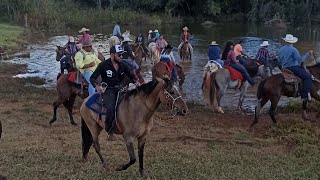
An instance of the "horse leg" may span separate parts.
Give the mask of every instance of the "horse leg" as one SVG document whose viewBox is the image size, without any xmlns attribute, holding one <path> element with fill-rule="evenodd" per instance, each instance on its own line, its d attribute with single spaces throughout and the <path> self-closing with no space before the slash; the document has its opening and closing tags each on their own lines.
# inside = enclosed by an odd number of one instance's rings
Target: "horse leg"
<svg viewBox="0 0 320 180">
<path fill-rule="evenodd" d="M 275 96 L 270 99 L 271 103 L 271 106 L 269 110 L 269 114 L 274 124 L 275 123 L 277 122 L 275 118 L 276 110 L 276 108 L 281 96 Z"/>
<path fill-rule="evenodd" d="M 82 142 L 82 146 L 83 160 L 86 161 L 88 156 L 88 153 L 92 144 L 92 142 L 93 142 L 91 133 L 87 125 L 82 117 L 81 118 L 81 132 Z"/>
<path fill-rule="evenodd" d="M 144 148 L 146 140 L 145 136 L 141 137 L 139 137 L 138 140 L 138 149 L 139 165 L 139 169 L 140 175 L 146 179 L 148 179 L 148 175 L 147 174 L 144 170 L 143 158 L 144 154 Z"/>
<path fill-rule="evenodd" d="M 54 111 L 53 116 L 51 120 L 49 122 L 50 126 L 53 122 L 55 122 L 57 118 L 56 117 L 57 113 L 57 109 L 64 101 L 60 99 L 59 99 L 53 103 L 53 109 Z"/>
<path fill-rule="evenodd" d="M 242 110 L 242 106 L 245 96 L 246 93 L 249 85 L 248 81 L 245 81 L 242 85 L 240 95 L 237 109 L 240 110 Z"/>
<path fill-rule="evenodd" d="M 68 111 L 69 117 L 69 121 L 70 119 L 71 124 L 77 126 L 77 122 L 76 124 L 75 122 L 72 115 L 73 108 L 76 96 L 76 94 L 75 94 L 71 96 L 70 96 L 69 100 L 64 102 L 63 103 L 63 104 L 66 108 Z"/>
<path fill-rule="evenodd" d="M 133 137 L 125 137 L 124 135 L 124 137 L 126 144 L 127 150 L 129 154 L 129 158 L 130 158 L 128 163 L 122 165 L 117 168 L 116 171 L 120 171 L 125 170 L 137 161 L 136 160 L 134 149 Z"/>
<path fill-rule="evenodd" d="M 219 91 L 219 87 L 217 87 L 217 95 L 216 93 L 217 105 L 218 105 L 217 110 L 218 112 L 224 114 L 224 111 L 223 111 L 220 103 L 223 95 L 224 93 L 222 89 L 220 90 Z"/>
<path fill-rule="evenodd" d="M 252 127 L 256 124 L 258 123 L 259 116 L 261 108 L 269 101 L 269 99 L 265 97 L 261 98 L 263 99 L 258 100 L 257 105 L 255 108 L 255 118 L 250 127 Z"/>
<path fill-rule="evenodd" d="M 106 168 L 106 164 L 104 158 L 103 158 L 101 153 L 100 151 L 100 147 L 99 138 L 98 138 L 102 130 L 102 128 L 98 127 L 98 125 L 95 126 L 99 128 L 94 129 L 97 131 L 95 132 L 94 132 L 92 136 L 93 142 L 93 146 L 100 159 L 102 164 L 104 168 Z"/>
<path fill-rule="evenodd" d="M 303 110 L 302 114 L 302 118 L 305 120 L 310 120 L 307 115 L 306 108 L 307 110 L 307 102 L 308 104 L 307 100 L 303 100 L 302 104 L 303 102 L 302 106 Z"/>
</svg>

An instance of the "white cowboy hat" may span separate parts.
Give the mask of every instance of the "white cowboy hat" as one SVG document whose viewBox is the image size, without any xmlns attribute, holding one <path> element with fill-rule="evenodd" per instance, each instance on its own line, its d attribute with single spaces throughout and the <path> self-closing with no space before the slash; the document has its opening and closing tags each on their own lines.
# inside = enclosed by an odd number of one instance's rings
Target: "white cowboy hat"
<svg viewBox="0 0 320 180">
<path fill-rule="evenodd" d="M 292 34 L 286 34 L 286 37 L 281 39 L 283 39 L 283 40 L 289 43 L 296 43 L 298 40 L 298 38 L 293 36 Z"/>
<path fill-rule="evenodd" d="M 69 37 L 69 42 L 75 42 L 75 41 L 74 37 L 70 36 Z"/>
<path fill-rule="evenodd" d="M 152 33 L 154 31 L 150 30 L 149 31 L 148 33 Z"/>
<path fill-rule="evenodd" d="M 263 41 L 263 43 L 259 45 L 262 47 L 263 47 L 271 45 L 267 42 L 269 41 Z"/>
<path fill-rule="evenodd" d="M 79 33 L 86 32 L 87 31 L 91 31 L 88 29 L 83 27 L 80 31 L 79 29 Z"/>
<path fill-rule="evenodd" d="M 217 41 L 212 41 L 210 45 L 219 45 L 215 42 Z"/>
<path fill-rule="evenodd" d="M 184 27 L 183 29 L 184 31 L 188 31 L 189 30 L 188 27 Z"/>
<path fill-rule="evenodd" d="M 154 31 L 155 33 L 159 32 L 156 28 Z"/>
<path fill-rule="evenodd" d="M 133 41 L 129 38 L 127 37 L 126 36 L 122 42 L 131 42 Z"/>
</svg>

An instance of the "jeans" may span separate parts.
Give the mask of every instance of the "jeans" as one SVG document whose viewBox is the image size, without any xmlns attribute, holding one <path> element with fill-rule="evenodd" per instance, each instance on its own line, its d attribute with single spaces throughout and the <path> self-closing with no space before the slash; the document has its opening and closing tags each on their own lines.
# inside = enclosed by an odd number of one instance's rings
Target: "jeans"
<svg viewBox="0 0 320 180">
<path fill-rule="evenodd" d="M 90 78 L 93 73 L 93 72 L 89 70 L 85 70 L 82 74 L 82 75 L 86 80 L 87 81 L 89 86 L 88 88 L 89 96 L 95 93 L 95 89 L 90 82 Z"/>
<path fill-rule="evenodd" d="M 135 60 L 133 60 L 123 59 L 123 60 L 129 67 L 129 69 L 139 69 L 139 67 L 137 63 L 136 64 Z"/>
<path fill-rule="evenodd" d="M 107 134 L 112 134 L 113 132 L 113 128 L 112 128 L 115 117 L 116 103 L 118 92 L 119 91 L 118 88 L 107 88 L 104 93 L 103 96 L 104 102 L 106 102 L 106 104 L 104 104 L 104 106 L 107 110 L 107 114 L 105 122 L 105 130 L 109 133 Z"/>
<path fill-rule="evenodd" d="M 237 61 L 238 59 L 241 65 L 242 64 L 245 68 L 248 64 L 248 63 L 244 57 L 240 55 L 236 57 Z"/>
<path fill-rule="evenodd" d="M 60 68 L 62 75 L 64 73 L 64 69 L 68 69 L 69 64 L 67 63 L 69 63 L 69 59 L 71 59 L 67 56 L 64 56 L 60 61 Z"/>
<path fill-rule="evenodd" d="M 228 64 L 233 68 L 240 72 L 248 82 L 252 85 L 256 84 L 255 83 L 254 81 L 250 76 L 245 68 L 240 65 L 233 63 Z"/>
<path fill-rule="evenodd" d="M 301 94 L 301 98 L 304 99 L 308 98 L 308 93 L 312 92 L 311 91 L 312 83 L 311 75 L 304 69 L 300 66 L 293 66 L 291 67 L 287 67 L 287 69 L 288 69 L 294 73 L 294 75 L 295 75 L 302 79 L 303 83 L 303 86 L 300 93 Z"/>
</svg>

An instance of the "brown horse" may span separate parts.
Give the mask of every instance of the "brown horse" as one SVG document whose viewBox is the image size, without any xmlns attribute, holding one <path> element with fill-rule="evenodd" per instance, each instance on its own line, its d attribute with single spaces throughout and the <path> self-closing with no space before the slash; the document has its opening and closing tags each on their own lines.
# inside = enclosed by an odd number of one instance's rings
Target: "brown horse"
<svg viewBox="0 0 320 180">
<path fill-rule="evenodd" d="M 255 109 L 255 118 L 251 126 L 255 125 L 258 121 L 261 108 L 270 100 L 271 102 L 271 106 L 269 110 L 269 114 L 273 122 L 276 123 L 275 115 L 275 111 L 281 96 L 283 95 L 289 97 L 297 97 L 295 90 L 295 85 L 290 83 L 285 82 L 285 78 L 282 74 L 278 74 L 269 77 L 261 82 L 258 87 L 257 93 L 258 101 L 257 105 Z M 312 81 L 311 96 L 316 100 L 320 101 L 320 83 L 319 79 L 320 75 L 319 70 L 320 72 L 320 64 L 316 64 L 316 65 L 308 67 L 307 68 L 316 79 Z M 303 103 L 303 111 L 302 115 L 303 119 L 308 120 L 307 114 L 306 113 L 307 103 L 305 100 Z M 319 117 L 320 113 L 316 116 Z"/>
<path fill-rule="evenodd" d="M 153 121 L 152 117 L 160 103 L 168 104 L 172 107 L 175 107 L 182 112 L 186 113 L 188 109 L 185 103 L 182 99 L 180 95 L 172 91 L 177 89 L 170 85 L 170 79 L 159 79 L 154 80 L 142 85 L 136 89 L 129 91 L 119 100 L 119 104 L 116 111 L 117 117 L 115 121 L 116 129 L 116 134 L 122 134 L 130 157 L 129 162 L 120 166 L 115 170 L 120 171 L 125 170 L 137 161 L 134 150 L 134 141 L 137 137 L 138 143 L 139 171 L 144 178 L 148 178 L 148 176 L 144 170 L 143 158 L 144 148 L 147 136 L 148 136 L 153 125 Z M 92 144 L 104 167 L 106 167 L 106 163 L 100 152 L 99 135 L 103 129 L 96 121 L 99 116 L 86 107 L 87 98 L 80 107 L 82 142 L 82 147 L 83 159 L 86 160 L 88 155 L 89 150 Z"/>
<path fill-rule="evenodd" d="M 142 64 L 143 59 L 144 57 L 146 62 L 146 53 L 145 53 L 143 48 L 142 45 L 138 44 L 133 46 L 133 50 L 135 54 L 135 59 L 137 63 L 139 66 L 139 68 Z"/>
<path fill-rule="evenodd" d="M 171 77 L 171 73 L 165 63 L 166 62 L 157 62 L 152 68 L 152 78 L 155 79 L 156 77 L 161 78 L 167 75 L 169 77 Z M 175 65 L 177 72 L 177 73 L 179 77 L 179 87 L 182 88 L 182 86 L 185 80 L 185 74 L 181 66 L 177 64 Z"/>
<path fill-rule="evenodd" d="M 67 51 L 66 53 L 66 48 L 58 46 L 57 45 L 56 54 L 56 61 L 60 61 L 63 56 L 68 55 Z M 75 64 L 74 57 L 70 57 L 70 59 L 68 63 L 67 62 L 67 66 L 66 68 L 68 73 L 71 72 L 78 70 L 75 68 Z"/>
<path fill-rule="evenodd" d="M 191 54 L 189 46 L 189 42 L 184 42 L 183 46 L 181 47 L 180 56 L 182 61 L 190 61 L 191 59 Z"/>
</svg>

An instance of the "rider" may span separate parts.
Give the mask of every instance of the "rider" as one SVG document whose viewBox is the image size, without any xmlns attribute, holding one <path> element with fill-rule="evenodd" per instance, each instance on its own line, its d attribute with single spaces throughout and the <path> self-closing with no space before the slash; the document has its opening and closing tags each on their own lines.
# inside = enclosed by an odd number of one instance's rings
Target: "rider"
<svg viewBox="0 0 320 180">
<path fill-rule="evenodd" d="M 240 39 L 239 43 L 234 46 L 234 51 L 236 58 L 240 63 L 241 64 L 245 67 L 249 64 L 248 63 L 244 57 L 242 56 L 247 56 L 247 55 L 243 53 L 243 49 L 242 47 L 243 41 L 241 40 Z"/>
<path fill-rule="evenodd" d="M 256 84 L 255 83 L 253 79 L 250 76 L 245 68 L 240 64 L 239 60 L 237 60 L 233 49 L 234 47 L 234 43 L 232 41 L 228 41 L 225 46 L 225 48 L 222 55 L 222 60 L 225 60 L 225 65 L 229 65 L 230 66 L 241 73 L 248 82 L 252 85 Z"/>
<path fill-rule="evenodd" d="M 208 61 L 214 60 L 215 61 L 223 67 L 224 63 L 225 62 L 221 60 L 221 51 L 219 46 L 217 45 L 220 45 L 215 42 L 217 41 L 213 41 L 211 42 L 213 43 L 209 44 L 208 53 Z"/>
<path fill-rule="evenodd" d="M 312 80 L 311 76 L 304 68 L 299 65 L 302 61 L 303 63 L 307 57 L 313 53 L 313 51 L 311 50 L 303 55 L 302 57 L 299 52 L 299 51 L 292 45 L 298 41 L 298 38 L 293 36 L 292 34 L 286 34 L 286 38 L 282 38 L 286 43 L 287 44 L 280 48 L 279 53 L 279 60 L 283 68 L 289 69 L 291 71 L 297 76 L 302 79 L 303 83 L 303 87 L 301 91 L 301 97 L 303 100 L 303 104 L 306 105 L 307 101 L 307 100 L 311 100 L 311 95 L 310 95 L 312 84 Z"/>
<path fill-rule="evenodd" d="M 154 41 L 155 41 L 160 38 L 160 34 L 158 30 L 156 29 L 154 30 L 155 36 Z"/>
<path fill-rule="evenodd" d="M 129 69 L 133 69 L 133 73 L 137 78 L 136 72 L 135 70 L 139 69 L 139 65 L 135 62 L 133 52 L 130 45 L 129 46 L 129 42 L 132 42 L 132 40 L 126 37 L 126 39 L 125 37 L 122 43 L 122 47 L 124 51 L 124 53 L 122 55 L 123 58 L 122 58 L 125 63 L 131 67 L 133 67 Z"/>
<path fill-rule="evenodd" d="M 163 35 L 160 35 L 160 38 L 156 40 L 156 47 L 160 49 L 160 52 L 166 47 L 168 43 L 167 43 L 163 37 Z"/>
<path fill-rule="evenodd" d="M 181 42 L 179 46 L 178 47 L 178 53 L 180 56 L 180 52 L 182 47 L 185 42 L 188 42 L 189 47 L 191 55 L 191 60 L 193 56 L 193 48 L 190 43 L 190 33 L 187 31 L 189 30 L 186 26 L 185 28 L 184 26 L 183 31 L 180 36 L 180 40 Z"/>
<path fill-rule="evenodd" d="M 266 67 L 269 67 L 272 72 L 272 68 L 269 62 L 273 60 L 275 57 L 269 53 L 268 49 L 267 49 L 270 44 L 269 45 L 268 41 L 264 41 L 262 42 L 264 43 L 260 44 L 260 48 L 257 53 L 255 58 L 258 62 L 263 64 L 265 68 Z"/>
<path fill-rule="evenodd" d="M 85 41 L 92 41 L 92 39 L 88 32 L 89 31 L 91 30 L 88 29 L 83 27 L 80 31 L 79 29 L 79 33 L 82 33 L 82 35 L 80 39 L 76 42 L 76 44 L 80 44 L 80 45 Z"/>
<path fill-rule="evenodd" d="M 136 38 L 135 44 L 136 46 L 141 45 L 143 49 L 144 53 L 148 53 L 148 49 L 146 47 L 144 43 L 144 38 L 142 34 L 143 33 L 139 33 L 137 37 Z"/>
<path fill-rule="evenodd" d="M 97 79 L 101 74 L 102 82 L 106 82 L 108 86 L 103 95 L 103 99 L 106 99 L 106 103 L 107 114 L 105 124 L 105 128 L 109 135 L 109 140 L 114 140 L 113 132 L 114 128 L 113 122 L 115 118 L 115 114 L 117 98 L 118 93 L 120 89 L 120 84 L 123 79 L 125 74 L 132 80 L 133 80 L 138 84 L 138 80 L 131 74 L 129 68 L 121 60 L 124 52 L 120 45 L 115 45 L 110 48 L 110 58 L 102 62 L 93 73 L 90 79 L 91 83 L 95 88 L 97 92 L 102 93 L 102 88 L 97 84 Z"/>
<path fill-rule="evenodd" d="M 99 63 L 101 62 L 97 57 L 92 51 L 92 45 L 91 41 L 84 41 L 82 47 L 82 49 L 78 52 L 76 53 L 75 57 L 76 67 L 81 73 L 88 83 L 89 87 L 88 86 L 89 96 L 95 93 L 95 89 L 94 88 L 90 82 L 90 77 L 95 69 L 96 69 Z"/>
<path fill-rule="evenodd" d="M 168 44 L 161 52 L 161 56 L 160 61 L 165 61 L 168 65 L 169 67 L 172 62 L 172 79 L 174 82 L 178 82 L 179 79 L 178 78 L 177 71 L 175 67 L 176 62 L 172 51 L 172 46 Z"/>
<path fill-rule="evenodd" d="M 64 69 L 66 69 L 67 65 L 67 64 L 70 60 L 70 58 L 75 56 L 75 54 L 78 50 L 78 48 L 75 43 L 74 37 L 70 36 L 68 38 L 68 42 L 66 44 L 63 48 L 66 49 L 66 53 L 64 57 L 60 60 L 60 67 L 62 75 L 64 73 Z"/>
<path fill-rule="evenodd" d="M 113 29 L 113 36 L 117 36 L 119 39 L 124 40 L 124 38 L 121 33 L 120 28 L 120 22 L 119 21 L 117 22 L 116 23 Z"/>
<path fill-rule="evenodd" d="M 152 42 L 153 41 L 155 40 L 153 39 L 152 36 L 153 31 L 151 30 L 149 30 L 148 35 L 148 43 Z"/>
</svg>

